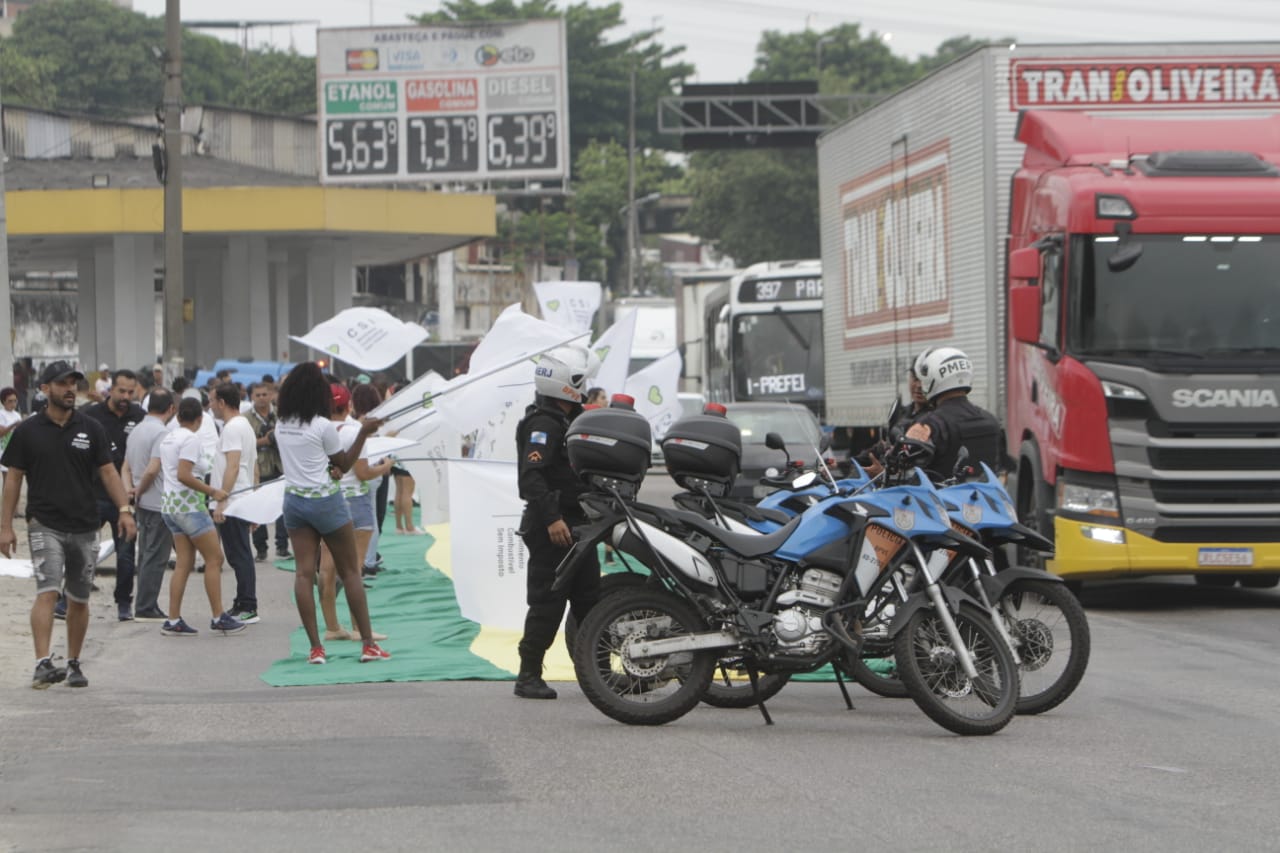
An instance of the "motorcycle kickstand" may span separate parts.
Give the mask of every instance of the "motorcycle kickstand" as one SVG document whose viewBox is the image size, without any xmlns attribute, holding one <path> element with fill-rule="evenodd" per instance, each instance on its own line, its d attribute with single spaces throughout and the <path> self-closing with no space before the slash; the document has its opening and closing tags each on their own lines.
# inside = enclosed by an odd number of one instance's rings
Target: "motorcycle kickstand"
<svg viewBox="0 0 1280 853">
<path fill-rule="evenodd" d="M 774 725 L 773 721 L 765 705 L 764 701 L 760 698 L 759 687 L 759 676 L 757 671 L 753 668 L 748 668 L 747 670 L 753 694 L 757 701 L 756 703 L 765 721 L 766 725 Z"/>
<path fill-rule="evenodd" d="M 848 710 L 856 710 L 852 702 L 839 666 L 832 666 L 832 670 L 834 674 L 836 682 L 842 694 Z"/>
</svg>

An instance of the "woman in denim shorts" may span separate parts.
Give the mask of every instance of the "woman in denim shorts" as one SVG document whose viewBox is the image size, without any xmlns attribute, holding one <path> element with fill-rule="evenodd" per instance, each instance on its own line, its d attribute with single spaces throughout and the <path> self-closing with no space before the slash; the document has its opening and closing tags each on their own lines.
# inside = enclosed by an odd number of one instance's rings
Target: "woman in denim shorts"
<svg viewBox="0 0 1280 853">
<path fill-rule="evenodd" d="M 212 614 L 210 630 L 228 634 L 242 632 L 247 625 L 223 610 L 221 586 L 222 553 L 219 538 L 207 506 L 207 496 L 219 501 L 227 498 L 227 492 L 205 483 L 212 461 L 205 452 L 202 438 L 198 433 L 204 417 L 200 399 L 184 398 L 178 406 L 178 426 L 162 439 L 155 453 L 160 458 L 162 475 L 161 515 L 172 535 L 176 557 L 174 573 L 171 579 L 168 618 L 161 627 L 162 635 L 190 637 L 199 633 L 181 618 L 181 609 L 186 583 L 193 568 L 197 549 L 205 561 L 204 583 Z"/>
<path fill-rule="evenodd" d="M 354 529 L 357 554 L 364 555 L 375 527 L 373 497 L 367 481 L 379 478 L 390 470 L 391 460 L 384 460 L 374 466 L 370 464 L 366 450 L 339 482 L 339 488 L 346 500 Z M 353 444 L 360 427 L 359 419 L 379 405 L 381 400 L 375 388 L 368 385 L 358 387 L 350 392 L 341 384 L 333 383 L 331 387 L 332 415 L 344 450 Z M 324 640 L 351 640 L 359 638 L 358 634 L 343 627 L 337 615 L 336 600 L 336 574 L 332 556 L 327 547 L 322 546 L 319 569 L 321 610 L 325 627 Z M 387 638 L 375 631 L 374 641 Z M 357 396 L 363 401 L 363 409 L 357 404 Z M 363 387 L 368 393 L 360 394 Z"/>
<path fill-rule="evenodd" d="M 370 623 L 351 516 L 337 481 L 360 457 L 366 438 L 382 425 L 382 419 L 364 418 L 349 449 L 344 450 L 331 414 L 331 388 L 319 366 L 309 361 L 292 369 L 281 385 L 277 401 L 278 419 L 275 433 L 285 478 L 284 521 L 295 553 L 295 601 L 311 646 L 309 662 L 323 664 L 328 660 L 318 632 L 313 589 L 319 563 L 319 551 L 322 540 L 334 556 L 336 572 L 342 580 L 349 607 L 363 642 L 360 662 L 381 660 L 391 657 L 375 643 Z"/>
</svg>

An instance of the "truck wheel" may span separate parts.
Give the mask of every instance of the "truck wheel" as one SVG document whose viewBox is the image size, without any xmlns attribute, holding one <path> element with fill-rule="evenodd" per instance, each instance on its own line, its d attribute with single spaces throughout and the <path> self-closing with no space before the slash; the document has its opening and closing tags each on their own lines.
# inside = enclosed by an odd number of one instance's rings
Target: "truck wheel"
<svg viewBox="0 0 1280 853">
<path fill-rule="evenodd" d="M 1023 523 L 1051 541 L 1054 539 L 1053 513 L 1054 496 L 1052 487 L 1043 481 L 1039 464 L 1039 455 L 1033 443 L 1024 441 L 1020 455 L 1021 460 L 1017 500 L 1019 516 Z M 1047 555 L 1037 550 L 1020 546 L 1017 550 L 1017 560 L 1020 565 L 1042 569 L 1046 568 Z"/>
</svg>

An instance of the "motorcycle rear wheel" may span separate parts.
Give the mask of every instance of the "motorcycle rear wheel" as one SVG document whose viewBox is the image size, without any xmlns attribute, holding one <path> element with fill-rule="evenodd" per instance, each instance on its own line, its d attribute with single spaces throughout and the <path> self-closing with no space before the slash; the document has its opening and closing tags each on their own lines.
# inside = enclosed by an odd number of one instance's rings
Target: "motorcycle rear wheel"
<svg viewBox="0 0 1280 853">
<path fill-rule="evenodd" d="M 627 653 L 627 644 L 641 631 L 646 639 L 664 639 L 708 630 L 703 620 L 690 604 L 666 590 L 635 587 L 621 589 L 599 600 L 579 626 L 573 657 L 578 682 L 587 699 L 606 716 L 630 725 L 663 725 L 684 715 L 699 703 L 710 682 L 718 659 L 714 650 L 698 650 L 648 658 L 631 658 Z"/>
<path fill-rule="evenodd" d="M 932 607 L 925 607 L 915 612 L 895 638 L 895 653 L 899 673 L 913 700 L 927 716 L 944 728 L 959 735 L 989 735 L 999 731 L 1013 718 L 1019 693 L 1018 671 L 1010 649 L 984 613 L 967 604 L 962 604 L 958 614 L 952 614 L 964 645 L 978 672 L 978 679 L 969 678 L 957 658 L 944 624 Z"/>
<path fill-rule="evenodd" d="M 1037 580 L 1017 580 L 1005 589 L 997 606 L 1011 636 L 1018 644 L 1020 684 L 1020 693 L 1015 712 L 1022 715 L 1039 714 L 1054 708 L 1071 695 L 1080 682 L 1088 665 L 1091 643 L 1087 619 L 1083 608 L 1064 584 Z"/>
</svg>

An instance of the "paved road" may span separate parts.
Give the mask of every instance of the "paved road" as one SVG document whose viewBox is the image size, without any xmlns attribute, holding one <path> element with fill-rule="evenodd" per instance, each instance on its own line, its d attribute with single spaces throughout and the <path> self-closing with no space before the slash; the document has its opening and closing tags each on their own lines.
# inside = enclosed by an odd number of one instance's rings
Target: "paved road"
<svg viewBox="0 0 1280 853">
<path fill-rule="evenodd" d="M 818 850 L 835 845 L 890 850 L 1276 849 L 1279 844 L 1280 668 L 1276 664 L 1280 595 L 1273 591 L 1205 591 L 1180 581 L 1119 584 L 1085 590 L 1095 647 L 1089 672 L 1075 696 L 1049 715 L 1017 719 L 995 738 L 955 738 L 928 720 L 908 701 L 885 700 L 854 689 L 856 711 L 846 712 L 834 684 L 793 684 L 769 704 L 777 724 L 766 728 L 756 712 L 702 708 L 662 729 L 631 728 L 609 721 L 588 704 L 574 684 L 563 684 L 558 702 L 516 701 L 508 683 L 429 683 L 274 689 L 257 678 L 284 649 L 294 621 L 286 576 L 273 572 L 262 585 L 264 622 L 239 637 L 162 639 L 156 625 L 94 619 L 86 659 L 89 689 L 29 690 L 26 671 L 4 673 L 0 691 L 0 851 L 175 849 L 180 851 L 271 850 Z"/>
</svg>

